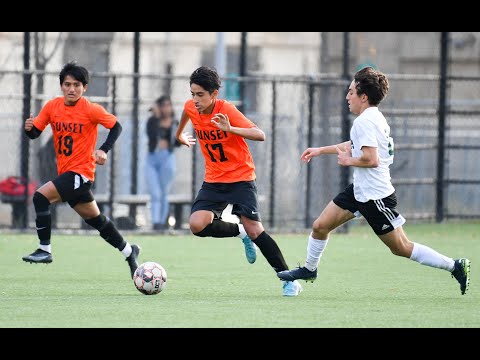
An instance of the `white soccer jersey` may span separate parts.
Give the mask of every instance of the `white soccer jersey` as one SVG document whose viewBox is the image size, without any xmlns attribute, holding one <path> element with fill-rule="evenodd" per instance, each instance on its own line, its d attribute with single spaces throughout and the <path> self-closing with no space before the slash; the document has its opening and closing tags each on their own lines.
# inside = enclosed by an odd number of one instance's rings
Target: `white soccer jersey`
<svg viewBox="0 0 480 360">
<path fill-rule="evenodd" d="M 352 144 L 352 157 L 361 157 L 362 153 L 361 149 L 363 146 L 374 147 L 378 148 L 379 160 L 379 165 L 375 168 L 366 168 L 354 167 L 353 174 L 354 194 L 357 201 L 364 202 L 382 199 L 392 194 L 395 190 L 391 183 L 391 179 L 389 167 L 393 162 L 394 143 L 390 135 L 390 128 L 384 116 L 378 109 L 378 107 L 369 107 L 362 112 L 354 121 L 350 133 Z"/>
</svg>

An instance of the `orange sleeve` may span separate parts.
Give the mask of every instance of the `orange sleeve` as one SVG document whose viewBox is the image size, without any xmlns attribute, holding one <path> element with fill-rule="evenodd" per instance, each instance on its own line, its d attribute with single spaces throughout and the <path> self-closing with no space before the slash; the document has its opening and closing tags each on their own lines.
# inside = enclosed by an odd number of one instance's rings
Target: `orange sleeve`
<svg viewBox="0 0 480 360">
<path fill-rule="evenodd" d="M 91 103 L 90 114 L 91 118 L 95 123 L 100 124 L 105 127 L 105 128 L 110 129 L 114 126 L 117 121 L 117 120 L 116 116 L 106 111 L 104 107 L 100 105 L 95 103 Z"/>
<path fill-rule="evenodd" d="M 242 128 L 249 128 L 256 127 L 256 124 L 255 124 L 247 118 L 246 118 L 244 114 L 238 110 L 234 104 L 227 102 L 226 101 L 219 111 L 221 113 L 225 113 L 228 115 L 231 126 Z"/>
<path fill-rule="evenodd" d="M 34 121 L 33 125 L 38 129 L 41 131 L 45 130 L 46 126 L 50 123 L 51 119 L 51 111 L 53 104 L 54 100 L 50 100 L 43 106 L 38 115 L 34 120 Z"/>
</svg>

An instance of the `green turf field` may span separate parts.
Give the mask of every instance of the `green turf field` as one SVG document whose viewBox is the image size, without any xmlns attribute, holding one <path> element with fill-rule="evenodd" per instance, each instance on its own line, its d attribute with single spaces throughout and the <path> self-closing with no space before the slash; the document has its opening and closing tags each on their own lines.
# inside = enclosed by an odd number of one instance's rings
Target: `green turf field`
<svg viewBox="0 0 480 360">
<path fill-rule="evenodd" d="M 37 247 L 36 231 L 26 235 L 0 234 L 0 327 L 152 327 L 211 328 L 356 327 L 480 327 L 479 263 L 480 259 L 479 223 L 445 224 L 409 225 L 404 228 L 410 239 L 427 245 L 448 256 L 470 258 L 472 265 L 470 290 L 462 297 L 457 282 L 445 271 L 422 266 L 410 260 L 393 256 L 367 226 L 353 226 L 348 234 L 333 234 L 321 262 L 316 283 L 302 283 L 304 290 L 297 298 L 282 297 L 281 282 L 260 253 L 256 263 L 251 265 L 245 260 L 242 241 L 236 238 L 220 239 L 170 235 L 155 236 L 127 235 L 128 241 L 142 245 L 141 261 L 156 261 L 166 268 L 168 275 L 167 288 L 159 295 L 145 296 L 136 290 L 130 277 L 129 269 L 122 255 L 96 235 L 61 235 L 53 231 L 52 241 L 54 261 L 50 265 L 24 263 L 20 258 Z M 304 263 L 308 232 L 303 235 L 274 234 L 290 266 Z"/>
</svg>

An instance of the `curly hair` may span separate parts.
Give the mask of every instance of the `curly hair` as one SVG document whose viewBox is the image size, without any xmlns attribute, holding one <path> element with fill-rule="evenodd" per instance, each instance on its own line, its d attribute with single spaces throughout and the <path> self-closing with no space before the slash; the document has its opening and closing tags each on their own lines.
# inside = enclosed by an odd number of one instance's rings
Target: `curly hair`
<svg viewBox="0 0 480 360">
<path fill-rule="evenodd" d="M 356 72 L 354 76 L 355 86 L 358 96 L 364 94 L 368 96 L 368 101 L 370 105 L 377 106 L 387 95 L 389 88 L 389 83 L 387 77 L 381 72 L 371 67 L 366 67 Z"/>
</svg>

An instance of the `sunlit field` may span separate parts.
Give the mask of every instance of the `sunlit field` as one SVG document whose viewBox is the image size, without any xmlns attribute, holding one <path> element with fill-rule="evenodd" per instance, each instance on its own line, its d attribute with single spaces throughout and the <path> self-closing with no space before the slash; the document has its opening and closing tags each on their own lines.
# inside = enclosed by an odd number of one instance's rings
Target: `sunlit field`
<svg viewBox="0 0 480 360">
<path fill-rule="evenodd" d="M 478 269 L 480 249 L 479 223 L 407 225 L 405 229 L 410 239 L 427 245 L 452 258 L 467 257 L 472 261 L 470 290 L 462 297 L 458 284 L 447 271 L 435 269 L 392 255 L 367 226 L 353 226 L 347 234 L 333 234 L 320 264 L 317 280 L 313 283 L 301 282 L 304 290 L 298 297 L 283 297 L 281 282 L 260 253 L 255 264 L 246 262 L 242 241 L 237 238 L 197 238 L 192 235 L 126 235 L 128 240 L 141 246 L 140 262 L 155 261 L 164 266 L 168 275 L 167 288 L 158 295 L 146 296 L 137 291 L 131 279 L 128 266 L 120 252 L 95 235 L 63 235 L 53 231 L 52 244 L 54 262 L 48 265 L 24 263 L 20 258 L 36 249 L 38 241 L 34 230 L 27 234 L 0 234 L 0 288 L 1 296 L 0 327 L 51 327 L 74 328 L 80 327 L 237 328 L 385 328 L 480 327 L 478 279 L 480 274 Z M 308 232 L 304 234 L 273 234 L 291 267 L 304 264 Z"/>
</svg>

